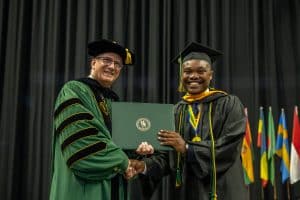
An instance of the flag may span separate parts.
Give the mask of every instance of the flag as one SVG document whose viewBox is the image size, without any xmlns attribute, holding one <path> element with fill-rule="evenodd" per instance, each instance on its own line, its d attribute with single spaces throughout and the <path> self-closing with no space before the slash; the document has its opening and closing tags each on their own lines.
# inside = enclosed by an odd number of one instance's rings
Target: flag
<svg viewBox="0 0 300 200">
<path fill-rule="evenodd" d="M 282 178 L 282 183 L 283 183 L 289 178 L 290 174 L 290 166 L 289 149 L 289 145 L 287 128 L 285 115 L 284 110 L 283 108 L 281 111 L 281 113 L 278 125 L 277 137 L 276 142 L 277 140 L 276 147 L 276 153 L 281 159 L 280 169 Z"/>
<path fill-rule="evenodd" d="M 293 125 L 293 133 L 291 147 L 291 152 L 290 171 L 290 179 L 291 185 L 299 180 L 300 180 L 300 127 L 298 115 L 298 110 L 297 105 L 294 110 Z"/>
<path fill-rule="evenodd" d="M 246 122 L 246 126 L 245 135 L 243 141 L 241 154 L 242 160 L 243 169 L 244 173 L 244 178 L 245 184 L 249 185 L 249 184 L 254 182 L 253 162 L 253 154 L 252 139 L 249 121 L 248 119 L 247 108 L 245 108 Z"/>
<path fill-rule="evenodd" d="M 276 146 L 275 137 L 275 129 L 274 122 L 273 118 L 272 111 L 271 107 L 269 107 L 268 120 L 268 137 L 267 135 L 268 141 L 267 145 L 268 149 L 268 153 L 269 171 L 269 179 L 272 185 L 274 186 L 275 172 L 274 158 L 275 152 L 275 144 Z"/>
<path fill-rule="evenodd" d="M 264 118 L 263 109 L 264 108 L 260 107 L 260 116 L 258 124 L 258 140 L 257 146 L 260 147 L 260 177 L 262 182 L 262 186 L 265 188 L 268 182 L 268 167 L 267 156 L 267 152 L 265 130 L 265 125 Z"/>
</svg>

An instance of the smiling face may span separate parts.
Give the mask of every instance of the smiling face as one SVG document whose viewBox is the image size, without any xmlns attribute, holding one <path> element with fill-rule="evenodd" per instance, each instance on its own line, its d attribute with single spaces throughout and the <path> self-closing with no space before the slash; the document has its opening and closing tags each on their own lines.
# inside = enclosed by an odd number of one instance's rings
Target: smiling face
<svg viewBox="0 0 300 200">
<path fill-rule="evenodd" d="M 117 78 L 119 77 L 121 69 L 123 65 L 121 56 L 115 53 L 109 52 L 107 53 L 99 54 L 99 55 L 91 60 L 91 66 L 90 77 L 96 80 L 97 81 L 104 87 L 110 88 Z"/>
<path fill-rule="evenodd" d="M 213 72 L 210 65 L 207 61 L 203 60 L 193 59 L 191 60 L 185 61 L 182 65 L 182 78 L 181 80 L 184 87 L 188 93 L 193 94 L 198 94 L 204 92 L 209 86 L 210 82 L 212 78 Z"/>
</svg>

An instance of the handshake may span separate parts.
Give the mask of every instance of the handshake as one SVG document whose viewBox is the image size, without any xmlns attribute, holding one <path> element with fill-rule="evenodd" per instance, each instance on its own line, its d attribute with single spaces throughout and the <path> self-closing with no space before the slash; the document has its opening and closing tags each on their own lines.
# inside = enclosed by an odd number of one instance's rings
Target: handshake
<svg viewBox="0 0 300 200">
<path fill-rule="evenodd" d="M 173 147 L 173 149 L 180 153 L 185 154 L 187 149 L 187 146 L 185 141 L 181 136 L 179 133 L 172 131 L 164 130 L 160 130 L 158 134 L 158 138 L 157 138 L 160 142 L 161 145 L 167 145 Z M 139 173 L 146 173 L 146 166 L 144 161 L 137 160 L 133 159 L 129 159 L 129 164 L 126 171 L 124 175 L 126 179 L 129 179 L 133 177 Z M 142 142 L 138 147 L 136 151 L 139 155 L 149 155 L 154 153 L 154 149 L 151 144 L 149 144 L 146 142 Z"/>
<path fill-rule="evenodd" d="M 145 171 L 146 167 L 145 162 L 140 160 L 133 159 L 129 159 L 129 163 L 126 172 L 124 173 L 124 177 L 128 180 L 130 179 L 136 175 Z M 136 153 L 140 155 L 150 155 L 154 153 L 154 149 L 152 145 L 147 143 L 148 142 L 142 142 L 138 147 L 136 150 Z"/>
</svg>

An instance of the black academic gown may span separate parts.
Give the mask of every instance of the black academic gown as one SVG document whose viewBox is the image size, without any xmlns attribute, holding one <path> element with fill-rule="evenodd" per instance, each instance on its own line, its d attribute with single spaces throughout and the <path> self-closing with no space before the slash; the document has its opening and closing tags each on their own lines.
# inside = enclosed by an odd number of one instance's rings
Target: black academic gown
<svg viewBox="0 0 300 200">
<path fill-rule="evenodd" d="M 184 121 L 182 136 L 189 145 L 188 151 L 185 155 L 181 155 L 180 168 L 182 183 L 180 187 L 175 187 L 177 160 L 177 152 L 168 153 L 160 152 L 153 156 L 145 159 L 147 167 L 147 174 L 140 176 L 143 187 L 144 198 L 150 198 L 155 188 L 159 183 L 164 175 L 169 175 L 164 183 L 168 185 L 162 193 L 169 192 L 163 199 L 198 200 L 208 200 L 212 189 L 211 184 L 212 173 L 211 156 L 211 141 L 209 131 L 209 104 L 212 103 L 212 127 L 215 143 L 215 155 L 217 190 L 218 200 L 248 199 L 248 192 L 243 180 L 243 173 L 241 159 L 240 155 L 242 142 L 245 131 L 245 119 L 243 107 L 239 99 L 235 96 L 229 95 L 222 93 L 216 93 L 197 102 L 203 104 L 200 125 L 200 132 L 201 142 L 193 142 L 191 141 L 194 136 L 194 132 L 191 127 L 188 121 L 187 112 L 183 115 Z M 175 108 L 175 116 L 177 129 L 179 121 L 179 113 L 187 108 L 188 103 L 184 101 L 179 101 Z"/>
</svg>

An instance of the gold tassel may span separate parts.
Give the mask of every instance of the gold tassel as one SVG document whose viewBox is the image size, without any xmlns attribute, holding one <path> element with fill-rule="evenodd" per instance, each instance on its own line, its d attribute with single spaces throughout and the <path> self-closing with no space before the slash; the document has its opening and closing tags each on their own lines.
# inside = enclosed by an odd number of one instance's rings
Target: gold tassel
<svg viewBox="0 0 300 200">
<path fill-rule="evenodd" d="M 182 61 L 181 54 L 178 60 L 180 66 L 178 67 L 180 68 L 179 71 L 179 84 L 178 91 L 181 92 L 186 92 L 185 88 L 183 87 L 182 80 Z"/>
<path fill-rule="evenodd" d="M 181 79 L 179 84 L 178 91 L 181 92 L 186 92 L 185 87 L 184 89 Z"/>
<path fill-rule="evenodd" d="M 126 65 L 131 64 L 132 64 L 132 59 L 131 54 L 127 48 L 125 49 L 126 51 L 126 56 L 125 63 Z"/>
</svg>

